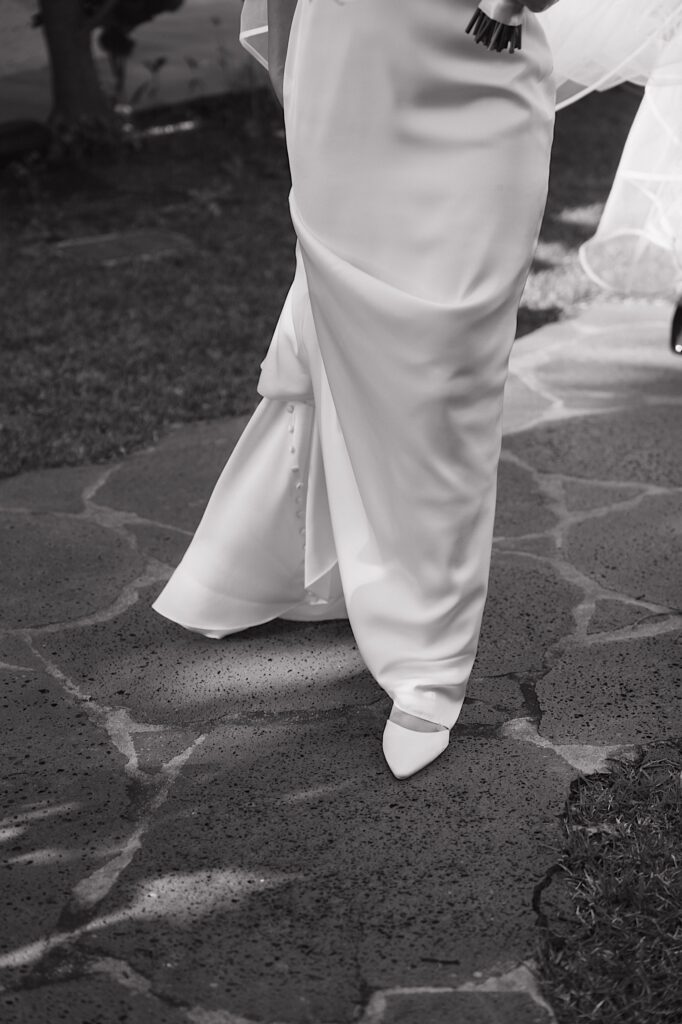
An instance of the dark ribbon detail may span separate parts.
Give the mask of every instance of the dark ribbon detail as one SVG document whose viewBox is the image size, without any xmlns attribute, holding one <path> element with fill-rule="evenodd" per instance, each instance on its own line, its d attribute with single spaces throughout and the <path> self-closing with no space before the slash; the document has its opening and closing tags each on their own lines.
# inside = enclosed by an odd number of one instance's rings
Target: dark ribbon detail
<svg viewBox="0 0 682 1024">
<path fill-rule="evenodd" d="M 522 48 L 522 25 L 508 25 L 491 18 L 481 10 L 477 9 L 466 29 L 467 34 L 473 34 L 476 43 L 481 43 L 489 49 L 499 52 L 507 50 L 512 53 Z"/>
</svg>

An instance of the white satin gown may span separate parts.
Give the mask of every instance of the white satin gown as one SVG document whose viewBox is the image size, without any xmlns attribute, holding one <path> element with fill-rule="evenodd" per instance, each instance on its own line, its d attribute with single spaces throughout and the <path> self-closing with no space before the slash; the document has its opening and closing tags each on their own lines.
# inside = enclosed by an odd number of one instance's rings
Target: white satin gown
<svg viewBox="0 0 682 1024">
<path fill-rule="evenodd" d="M 295 276 L 264 360 L 258 390 L 263 398 L 228 461 L 188 550 L 153 608 L 188 629 L 220 637 L 278 617 L 309 620 L 347 617 L 369 671 L 401 710 L 451 728 L 457 717 L 476 651 L 489 573 L 504 384 L 520 298 L 534 250 L 546 197 L 555 98 L 550 52 L 537 18 L 527 13 L 523 49 L 515 54 L 489 52 L 464 33 L 477 0 L 299 0 L 292 26 L 284 79 L 284 114 L 292 177 L 290 209 L 297 237 Z"/>
</svg>

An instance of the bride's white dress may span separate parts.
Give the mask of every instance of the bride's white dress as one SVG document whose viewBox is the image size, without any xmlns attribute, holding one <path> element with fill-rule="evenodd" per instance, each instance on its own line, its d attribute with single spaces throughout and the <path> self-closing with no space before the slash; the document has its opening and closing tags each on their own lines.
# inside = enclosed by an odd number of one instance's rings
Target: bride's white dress
<svg viewBox="0 0 682 1024">
<path fill-rule="evenodd" d="M 200 525 L 181 563 L 153 607 L 187 628 L 219 637 L 277 617 L 310 620 L 348 616 L 365 664 L 402 710 L 449 727 L 454 723 L 475 656 L 489 572 L 503 394 L 518 305 L 535 245 L 545 202 L 555 100 L 550 52 L 537 19 L 528 13 L 522 50 L 513 55 L 485 50 L 464 33 L 477 0 L 299 0 L 292 27 L 284 78 L 285 123 L 292 177 L 290 208 L 297 239 L 295 276 L 266 356 L 258 387 L 262 399 L 215 487 Z"/>
</svg>

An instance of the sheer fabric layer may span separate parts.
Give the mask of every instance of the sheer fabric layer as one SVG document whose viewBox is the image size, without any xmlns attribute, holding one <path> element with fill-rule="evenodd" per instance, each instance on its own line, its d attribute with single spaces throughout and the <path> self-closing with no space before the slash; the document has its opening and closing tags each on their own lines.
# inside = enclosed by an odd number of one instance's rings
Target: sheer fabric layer
<svg viewBox="0 0 682 1024">
<path fill-rule="evenodd" d="M 682 24 L 660 55 L 646 86 L 645 94 L 630 131 L 609 197 L 596 234 L 580 250 L 581 261 L 586 272 L 602 287 L 622 294 L 675 299 L 682 293 Z"/>
<path fill-rule="evenodd" d="M 595 90 L 605 90 L 628 80 L 645 86 L 669 42 L 682 27 L 682 5 L 678 0 L 604 0 L 562 0 L 542 15 L 542 24 L 553 54 L 559 109 L 576 101 Z"/>
</svg>

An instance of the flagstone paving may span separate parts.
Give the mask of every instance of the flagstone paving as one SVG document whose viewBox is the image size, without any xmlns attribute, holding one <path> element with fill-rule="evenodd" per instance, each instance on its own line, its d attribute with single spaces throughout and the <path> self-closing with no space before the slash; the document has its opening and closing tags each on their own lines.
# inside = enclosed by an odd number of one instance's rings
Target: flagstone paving
<svg viewBox="0 0 682 1024">
<path fill-rule="evenodd" d="M 670 308 L 663 304 L 595 305 L 576 320 L 544 328 L 516 343 L 509 380 L 490 594 L 468 699 L 446 755 L 411 780 L 396 782 L 383 763 L 380 740 L 388 700 L 366 672 L 347 622 L 308 624 L 276 621 L 216 643 L 185 632 L 153 614 L 149 606 L 188 543 L 219 471 L 244 426 L 244 418 L 177 429 L 152 448 L 116 464 L 30 473 L 0 482 L 1 648 L 5 797 L 3 802 L 0 939 L 0 1020 L 7 1024 L 158 1024 L 453 1024 L 546 1024 L 553 1020 L 533 977 L 533 889 L 557 859 L 562 840 L 558 820 L 571 780 L 580 772 L 604 770 L 606 756 L 682 736 L 682 514 L 682 363 L 666 351 Z"/>
</svg>

